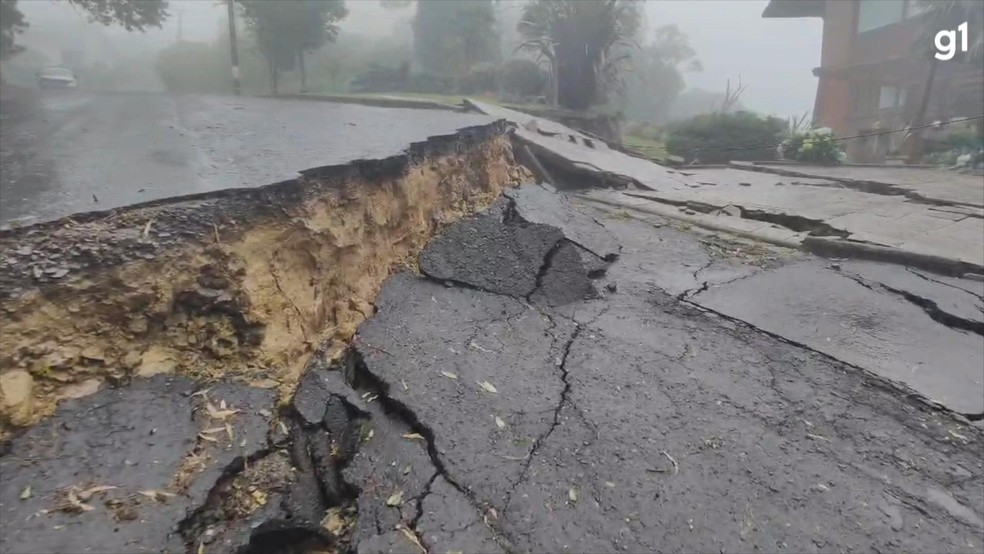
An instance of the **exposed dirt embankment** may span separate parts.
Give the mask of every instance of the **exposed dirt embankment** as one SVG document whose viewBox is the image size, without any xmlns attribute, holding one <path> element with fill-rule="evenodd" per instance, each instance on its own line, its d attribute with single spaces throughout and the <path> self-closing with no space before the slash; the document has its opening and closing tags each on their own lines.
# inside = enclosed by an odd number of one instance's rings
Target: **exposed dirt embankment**
<svg viewBox="0 0 984 554">
<path fill-rule="evenodd" d="M 174 372 L 201 378 L 236 377 L 262 387 L 291 389 L 311 352 L 327 339 L 339 352 L 361 322 L 375 310 L 371 304 L 383 280 L 397 267 L 413 266 L 416 254 L 439 228 L 490 204 L 504 189 L 528 179 L 528 172 L 514 161 L 504 127 L 490 124 L 413 145 L 404 156 L 307 171 L 300 179 L 257 189 L 222 191 L 0 233 L 0 312 L 0 435 L 50 414 L 59 399 L 86 395 L 105 385 L 124 382 L 132 376 Z"/>
</svg>

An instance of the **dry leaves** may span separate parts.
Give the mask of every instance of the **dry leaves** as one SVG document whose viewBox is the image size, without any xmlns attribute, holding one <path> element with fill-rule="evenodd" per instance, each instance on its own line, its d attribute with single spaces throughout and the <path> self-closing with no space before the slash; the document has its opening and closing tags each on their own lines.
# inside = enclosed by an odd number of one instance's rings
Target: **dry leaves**
<svg viewBox="0 0 984 554">
<path fill-rule="evenodd" d="M 32 493 L 32 490 L 30 485 L 29 485 L 24 488 L 19 497 L 22 500 L 26 500 L 30 498 Z"/>
<path fill-rule="evenodd" d="M 402 490 L 395 493 L 388 497 L 386 501 L 386 505 L 390 507 L 398 507 L 402 505 L 404 492 Z"/>
<path fill-rule="evenodd" d="M 344 509 L 339 507 L 334 507 L 327 510 L 321 522 L 321 527 L 333 536 L 338 537 L 343 536 L 354 523 L 353 519 L 345 517 Z"/>
<path fill-rule="evenodd" d="M 478 382 L 479 386 L 484 390 L 490 393 L 494 394 L 498 392 L 495 386 L 486 380 L 487 381 Z"/>
<path fill-rule="evenodd" d="M 86 503 L 96 494 L 118 488 L 115 486 L 96 486 L 81 490 L 73 486 L 64 492 L 64 497 L 61 503 L 54 510 L 69 513 L 73 513 L 77 514 L 94 510 L 93 506 Z"/>
<path fill-rule="evenodd" d="M 397 525 L 396 529 L 398 530 L 424 554 L 427 554 L 427 549 L 422 545 L 420 541 L 415 534 L 401 523 Z"/>
<path fill-rule="evenodd" d="M 425 437 L 418 433 L 409 433 L 401 435 L 403 438 L 411 440 L 419 440 L 423 441 L 426 440 Z"/>
<path fill-rule="evenodd" d="M 228 409 L 224 400 L 221 401 L 219 408 L 216 408 L 210 401 L 206 400 L 205 405 L 207 412 L 212 419 L 224 420 L 234 415 L 240 411 L 233 409 Z"/>
<path fill-rule="evenodd" d="M 91 499 L 93 495 L 110 490 L 119 488 L 115 486 L 110 486 L 96 486 L 77 492 L 77 498 L 83 502 L 87 502 Z"/>
<path fill-rule="evenodd" d="M 495 416 L 494 418 L 496 426 L 500 429 L 504 429 L 506 426 L 506 424 L 503 419 L 502 420 L 499 416 Z"/>
<path fill-rule="evenodd" d="M 441 374 L 445 377 L 453 380 L 457 380 L 458 379 L 458 375 L 454 373 L 447 371 L 441 371 Z"/>
<path fill-rule="evenodd" d="M 162 503 L 166 503 L 168 498 L 175 497 L 176 494 L 165 491 L 151 489 L 149 490 L 138 491 L 138 494 L 142 495 L 149 498 Z"/>
<path fill-rule="evenodd" d="M 571 503 L 576 503 L 579 497 L 579 493 L 577 487 L 571 487 L 568 492 L 568 498 Z"/>
</svg>

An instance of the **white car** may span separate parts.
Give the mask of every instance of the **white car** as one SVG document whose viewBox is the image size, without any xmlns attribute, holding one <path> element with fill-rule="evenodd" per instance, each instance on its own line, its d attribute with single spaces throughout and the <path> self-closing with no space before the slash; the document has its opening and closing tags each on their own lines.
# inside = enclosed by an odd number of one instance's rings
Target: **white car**
<svg viewBox="0 0 984 554">
<path fill-rule="evenodd" d="M 72 71 L 62 67 L 44 67 L 38 74 L 40 88 L 77 88 L 78 84 L 77 80 Z"/>
</svg>

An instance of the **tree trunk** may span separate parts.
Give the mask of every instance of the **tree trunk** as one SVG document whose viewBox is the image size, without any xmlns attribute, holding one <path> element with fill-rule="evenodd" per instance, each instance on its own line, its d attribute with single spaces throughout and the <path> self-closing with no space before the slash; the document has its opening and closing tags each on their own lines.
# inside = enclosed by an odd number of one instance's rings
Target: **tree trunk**
<svg viewBox="0 0 984 554">
<path fill-rule="evenodd" d="M 279 91 L 279 70 L 275 61 L 268 62 L 269 67 L 270 89 L 272 95 L 278 95 Z"/>
<path fill-rule="evenodd" d="M 301 81 L 301 88 L 300 92 L 303 93 L 307 91 L 306 69 L 304 63 L 304 51 L 298 51 L 298 61 L 300 73 Z"/>
<path fill-rule="evenodd" d="M 923 150 L 922 129 L 916 129 L 924 124 L 931 94 L 935 79 L 937 68 L 937 60 L 935 57 L 931 59 L 929 73 L 922 94 L 919 107 L 915 115 L 912 120 L 911 125 L 914 129 L 907 138 L 906 159 L 906 164 L 914 164 L 918 163 L 922 156 Z"/>
</svg>

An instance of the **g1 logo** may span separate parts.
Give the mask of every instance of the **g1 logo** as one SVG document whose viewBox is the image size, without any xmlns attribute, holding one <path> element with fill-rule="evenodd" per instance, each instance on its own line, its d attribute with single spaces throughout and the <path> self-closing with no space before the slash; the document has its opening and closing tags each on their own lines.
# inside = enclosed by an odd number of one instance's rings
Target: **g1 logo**
<svg viewBox="0 0 984 554">
<path fill-rule="evenodd" d="M 945 61 L 951 60 L 955 55 L 957 51 L 956 39 L 958 34 L 961 36 L 960 51 L 966 53 L 968 50 L 968 38 L 967 34 L 968 28 L 968 23 L 964 22 L 958 26 L 956 30 L 941 30 L 935 36 L 935 44 L 937 51 L 935 57 L 940 60 Z"/>
</svg>

